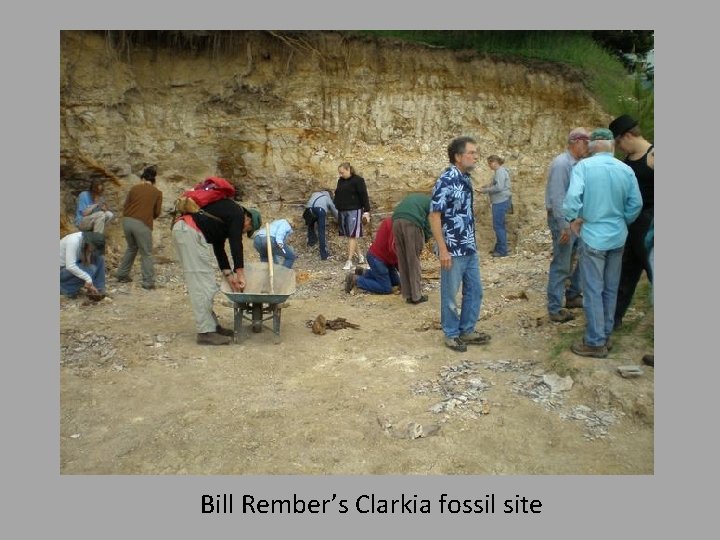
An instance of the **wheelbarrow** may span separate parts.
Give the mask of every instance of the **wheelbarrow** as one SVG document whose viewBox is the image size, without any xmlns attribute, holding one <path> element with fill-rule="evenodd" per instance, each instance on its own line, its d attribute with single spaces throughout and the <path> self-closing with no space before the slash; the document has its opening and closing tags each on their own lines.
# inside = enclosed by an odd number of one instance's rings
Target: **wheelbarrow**
<svg viewBox="0 0 720 540">
<path fill-rule="evenodd" d="M 273 263 L 253 262 L 245 264 L 245 269 L 246 286 L 244 292 L 233 292 L 224 280 L 220 289 L 233 304 L 234 318 L 234 330 L 233 343 L 238 343 L 241 337 L 243 319 L 251 322 L 250 327 L 253 333 L 261 333 L 264 327 L 272 330 L 274 343 L 280 343 L 281 306 L 296 289 L 295 271 L 282 266 L 275 266 L 272 270 L 268 267 Z M 272 327 L 265 323 L 272 320 Z"/>
</svg>

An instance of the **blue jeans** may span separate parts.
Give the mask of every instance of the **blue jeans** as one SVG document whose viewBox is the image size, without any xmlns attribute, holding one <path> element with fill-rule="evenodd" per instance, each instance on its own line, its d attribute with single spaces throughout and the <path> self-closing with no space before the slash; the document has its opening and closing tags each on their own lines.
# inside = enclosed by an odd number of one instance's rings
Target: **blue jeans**
<svg viewBox="0 0 720 540">
<path fill-rule="evenodd" d="M 105 263 L 104 256 L 96 255 L 93 264 L 87 265 L 78 264 L 80 269 L 91 275 L 93 286 L 101 292 L 105 293 Z M 85 281 L 76 276 L 64 267 L 60 267 L 60 291 L 62 295 L 71 296 L 77 294 L 85 284 Z"/>
<path fill-rule="evenodd" d="M 326 243 L 326 210 L 322 208 L 310 208 L 317 218 L 317 220 L 313 225 L 308 227 L 307 230 L 308 246 L 313 246 L 319 241 L 320 260 L 326 260 L 329 255 Z"/>
<path fill-rule="evenodd" d="M 393 286 L 399 286 L 400 280 L 397 268 L 387 265 L 381 260 L 372 254 L 368 252 L 366 259 L 370 267 L 362 276 L 358 276 L 356 282 L 357 287 L 376 294 L 391 294 Z"/>
<path fill-rule="evenodd" d="M 477 321 L 479 317 L 483 294 L 480 271 L 477 253 L 470 255 L 452 257 L 452 265 L 449 270 L 441 269 L 441 326 L 446 337 L 457 337 L 462 334 L 467 334 L 473 332 Z M 456 301 L 456 295 L 462 283 L 462 301 L 461 308 L 459 311 Z"/>
<path fill-rule="evenodd" d="M 494 248 L 494 252 L 503 255 L 508 255 L 507 239 L 507 235 L 505 223 L 505 217 L 510 207 L 510 199 L 507 200 L 499 203 L 492 204 L 492 224 L 496 237 L 496 242 Z"/>
<path fill-rule="evenodd" d="M 289 245 L 285 244 L 282 249 L 278 245 L 275 238 L 271 236 L 271 250 L 274 264 L 278 264 L 281 257 L 283 258 L 283 266 L 290 269 L 293 266 L 296 256 L 293 250 Z M 254 241 L 254 246 L 259 254 L 261 262 L 268 262 L 267 247 L 267 241 L 266 236 L 262 235 L 263 236 L 255 236 Z"/>
<path fill-rule="evenodd" d="M 553 245 L 552 258 L 549 269 L 547 292 L 548 313 L 555 314 L 563 307 L 563 296 L 567 298 L 575 298 L 581 294 L 581 284 L 579 266 L 578 263 L 572 271 L 573 256 L 578 244 L 578 238 L 572 233 L 569 242 L 563 245 L 559 243 L 561 231 L 555 218 L 548 216 L 548 225 L 551 233 Z M 570 285 L 566 290 L 565 281 L 570 278 Z"/>
<path fill-rule="evenodd" d="M 579 239 L 580 260 L 579 262 L 584 298 L 582 303 L 586 318 L 585 344 L 592 346 L 601 346 L 605 344 L 613 329 L 618 287 L 622 262 L 623 246 L 610 250 L 595 250 Z"/>
</svg>

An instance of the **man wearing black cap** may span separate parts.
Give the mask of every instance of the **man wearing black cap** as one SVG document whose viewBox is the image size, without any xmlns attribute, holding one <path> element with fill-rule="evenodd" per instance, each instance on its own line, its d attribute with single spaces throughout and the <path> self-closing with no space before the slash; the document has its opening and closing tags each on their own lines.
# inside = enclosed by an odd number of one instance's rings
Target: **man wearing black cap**
<svg viewBox="0 0 720 540">
<path fill-rule="evenodd" d="M 611 122 L 609 127 L 614 137 L 618 150 L 626 154 L 624 162 L 632 168 L 637 180 L 643 202 L 641 214 L 629 227 L 628 236 L 623 254 L 622 265 L 614 322 L 614 327 L 619 328 L 633 297 L 635 290 L 644 269 L 651 283 L 653 279 L 652 270 L 649 264 L 645 238 L 654 217 L 654 145 L 643 138 L 637 121 L 628 115 L 621 115 Z"/>
<path fill-rule="evenodd" d="M 226 198 L 207 204 L 199 213 L 182 215 L 173 226 L 172 233 L 178 256 L 183 267 L 185 280 L 197 328 L 197 343 L 207 345 L 222 345 L 230 343 L 234 331 L 221 327 L 213 310 L 213 299 L 219 288 L 215 279 L 215 271 L 212 265 L 211 248 L 222 274 L 233 291 L 242 292 L 245 287 L 244 263 L 242 237 L 245 232 L 249 238 L 261 225 L 261 217 L 259 211 L 242 207 L 231 199 Z M 233 261 L 232 270 L 224 247 L 228 240 Z"/>
<path fill-rule="evenodd" d="M 60 293 L 70 298 L 75 298 L 80 290 L 84 289 L 91 300 L 99 300 L 105 297 L 105 263 L 104 259 L 105 239 L 103 234 L 90 231 L 91 232 L 76 232 L 67 235 L 60 240 Z"/>
</svg>

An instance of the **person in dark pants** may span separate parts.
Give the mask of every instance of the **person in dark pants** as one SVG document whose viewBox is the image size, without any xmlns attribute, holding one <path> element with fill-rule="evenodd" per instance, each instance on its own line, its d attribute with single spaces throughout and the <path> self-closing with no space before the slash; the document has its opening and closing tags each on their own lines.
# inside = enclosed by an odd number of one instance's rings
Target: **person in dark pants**
<svg viewBox="0 0 720 540">
<path fill-rule="evenodd" d="M 609 127 L 613 134 L 618 149 L 626 155 L 624 162 L 632 168 L 637 180 L 643 203 L 642 210 L 639 216 L 629 227 L 623 257 L 614 321 L 614 329 L 621 328 L 623 318 L 630 305 L 637 285 L 644 270 L 651 284 L 653 279 L 652 271 L 648 257 L 649 253 L 645 241 L 649 229 L 654 217 L 654 146 L 643 137 L 636 120 L 627 115 L 621 115 L 610 123 Z"/>
<path fill-rule="evenodd" d="M 345 290 L 348 294 L 356 287 L 375 294 L 390 294 L 393 287 L 400 285 L 400 278 L 398 272 L 398 261 L 393 233 L 393 225 L 392 218 L 388 217 L 381 222 L 375 238 L 367 252 L 367 261 L 370 268 L 359 274 L 355 273 L 346 274 L 345 285 Z"/>
<path fill-rule="evenodd" d="M 332 213 L 337 221 L 338 217 L 338 211 L 333 202 L 331 189 L 324 189 L 312 193 L 308 201 L 305 206 L 305 210 L 303 216 L 305 220 L 307 228 L 307 245 L 311 247 L 319 243 L 320 260 L 327 260 L 329 256 L 326 240 L 327 220 L 328 211 Z"/>
<path fill-rule="evenodd" d="M 339 213 L 339 234 L 348 238 L 348 255 L 343 270 L 351 270 L 353 265 L 352 257 L 357 256 L 358 264 L 364 264 L 365 260 L 358 245 L 358 239 L 363 236 L 364 225 L 369 227 L 370 219 L 370 204 L 365 180 L 357 174 L 349 162 L 343 162 L 338 168 L 339 177 L 335 191 L 334 203 Z"/>
</svg>

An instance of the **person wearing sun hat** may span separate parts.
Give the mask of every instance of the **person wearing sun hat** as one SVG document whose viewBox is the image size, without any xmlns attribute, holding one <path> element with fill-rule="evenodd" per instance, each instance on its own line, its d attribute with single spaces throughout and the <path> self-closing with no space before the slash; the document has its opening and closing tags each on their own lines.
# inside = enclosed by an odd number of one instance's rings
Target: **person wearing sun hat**
<svg viewBox="0 0 720 540">
<path fill-rule="evenodd" d="M 628 115 L 621 115 L 612 121 L 609 126 L 615 138 L 617 149 L 626 155 L 624 161 L 634 171 L 643 201 L 643 207 L 640 215 L 629 228 L 628 236 L 623 254 L 622 267 L 614 320 L 615 329 L 622 325 L 622 320 L 632 300 L 635 289 L 644 270 L 650 282 L 653 283 L 653 273 L 648 258 L 649 253 L 645 243 L 645 239 L 654 217 L 654 146 L 643 137 L 637 121 Z"/>
<path fill-rule="evenodd" d="M 577 355 L 604 358 L 608 353 L 608 341 L 613 328 L 616 298 L 624 245 L 628 233 L 627 228 L 639 215 L 642 207 L 642 200 L 635 176 L 631 168 L 614 157 L 614 135 L 608 128 L 598 128 L 590 134 L 589 151 L 591 156 L 579 162 L 573 167 L 569 187 L 563 203 L 565 218 L 570 224 L 572 231 L 579 236 L 580 272 L 583 291 L 583 307 L 586 318 L 586 327 L 583 341 L 571 345 L 571 350 Z"/>
<path fill-rule="evenodd" d="M 245 287 L 244 260 L 242 239 L 244 232 L 249 238 L 262 225 L 261 214 L 257 209 L 243 207 L 232 199 L 226 198 L 208 204 L 202 208 L 202 213 L 188 214 L 177 220 L 172 229 L 173 238 L 178 256 L 183 267 L 185 280 L 197 328 L 197 343 L 205 345 L 222 345 L 230 343 L 234 331 L 221 327 L 213 310 L 213 299 L 219 289 L 215 277 L 215 270 L 212 265 L 212 253 L 214 255 L 220 270 L 231 289 L 236 292 L 242 292 Z M 231 267 L 225 248 L 226 240 L 229 244 L 233 262 Z"/>
</svg>

